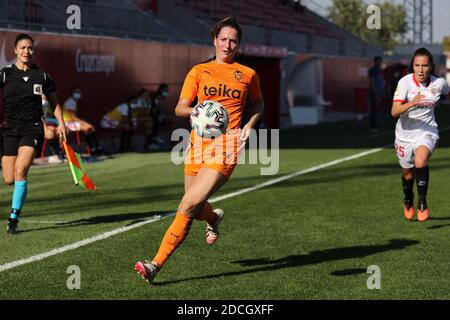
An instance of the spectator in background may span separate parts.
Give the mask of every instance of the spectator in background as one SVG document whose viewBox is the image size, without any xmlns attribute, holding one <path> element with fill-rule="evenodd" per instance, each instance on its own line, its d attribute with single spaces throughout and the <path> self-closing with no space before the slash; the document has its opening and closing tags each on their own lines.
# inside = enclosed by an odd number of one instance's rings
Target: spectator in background
<svg viewBox="0 0 450 320">
<path fill-rule="evenodd" d="M 97 139 L 96 135 L 96 131 L 93 125 L 82 119 L 78 117 L 77 113 L 79 102 L 82 96 L 81 88 L 76 87 L 71 90 L 69 97 L 65 101 L 63 105 L 63 116 L 67 127 L 71 131 L 81 131 L 85 133 L 86 138 L 86 142 L 88 145 L 92 154 L 98 154 L 102 152 Z"/>
<path fill-rule="evenodd" d="M 51 110 L 49 102 L 44 93 L 41 97 L 43 112 L 43 116 L 44 136 L 45 140 L 50 141 L 49 148 L 50 154 L 48 158 L 48 163 L 53 164 L 59 164 L 64 162 L 64 156 L 62 151 L 57 133 L 58 122 L 54 115 L 52 110 Z M 68 132 L 66 127 L 66 129 L 66 135 Z"/>
<path fill-rule="evenodd" d="M 133 107 L 137 107 L 137 99 L 131 95 L 127 100 L 127 101 L 119 105 L 112 110 L 105 114 L 102 119 L 100 124 L 101 128 L 113 129 L 117 129 L 121 130 L 119 149 L 119 152 L 125 152 L 130 151 L 131 141 L 133 131 L 132 112 Z"/>
<path fill-rule="evenodd" d="M 394 71 L 391 78 L 390 84 L 390 88 L 389 92 L 390 96 L 389 95 L 389 100 L 392 100 L 394 96 L 395 92 L 396 89 L 399 81 L 402 77 L 400 67 L 397 67 Z"/>
<path fill-rule="evenodd" d="M 155 143 L 160 145 L 160 147 L 164 147 L 164 142 L 159 135 L 161 126 L 164 120 L 163 111 L 166 107 L 166 99 L 169 94 L 169 87 L 166 83 L 162 83 L 158 88 L 157 93 L 153 96 L 152 100 L 151 113 L 151 117 L 153 121 L 153 128 L 150 139 L 151 139 L 150 143 Z"/>
<path fill-rule="evenodd" d="M 369 124 L 371 132 L 379 132 L 379 127 L 377 110 L 378 106 L 382 103 L 384 96 L 384 79 L 382 69 L 381 67 L 382 63 L 382 59 L 379 55 L 374 58 L 374 67 L 370 68 L 368 73 L 369 81 Z"/>
<path fill-rule="evenodd" d="M 137 105 L 133 109 L 133 121 L 135 122 L 136 130 L 145 137 L 144 144 L 142 148 L 145 151 L 149 149 L 151 150 L 152 137 L 153 127 L 154 125 L 151 113 L 152 105 L 152 101 L 150 92 L 148 89 L 142 88 L 139 92 L 137 98 Z"/>
</svg>

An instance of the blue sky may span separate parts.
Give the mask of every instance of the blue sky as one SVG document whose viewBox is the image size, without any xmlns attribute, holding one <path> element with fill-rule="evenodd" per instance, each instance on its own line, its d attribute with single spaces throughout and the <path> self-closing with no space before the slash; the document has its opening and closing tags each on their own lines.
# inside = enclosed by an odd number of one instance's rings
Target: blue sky
<svg viewBox="0 0 450 320">
<path fill-rule="evenodd" d="M 450 36 L 450 0 L 433 0 L 433 42 L 441 42 L 444 36 Z M 325 8 L 331 5 L 332 0 L 303 0 L 304 3 L 313 2 Z M 398 4 L 402 4 L 405 2 L 402 0 L 392 0 L 391 2 Z M 368 4 L 374 4 L 379 1 L 366 0 L 365 2 Z M 382 0 L 382 2 L 386 0 Z"/>
</svg>

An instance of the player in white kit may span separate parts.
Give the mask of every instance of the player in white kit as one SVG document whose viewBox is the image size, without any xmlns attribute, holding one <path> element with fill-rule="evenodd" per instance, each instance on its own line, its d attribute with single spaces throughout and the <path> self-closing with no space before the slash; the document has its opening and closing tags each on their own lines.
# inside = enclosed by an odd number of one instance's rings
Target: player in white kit
<svg viewBox="0 0 450 320">
<path fill-rule="evenodd" d="M 426 221 L 429 217 L 429 213 L 426 199 L 429 177 L 428 162 L 436 146 L 439 137 L 437 124 L 435 120 L 434 110 L 441 96 L 449 93 L 450 89 L 446 80 L 433 75 L 435 66 L 433 57 L 427 49 L 421 48 L 416 50 L 411 60 L 409 74 L 400 79 L 394 97 L 391 113 L 393 117 L 399 117 L 396 125 L 395 136 L 395 148 L 400 165 L 403 169 L 402 181 L 404 196 L 404 217 L 408 220 L 412 220 L 414 216 L 413 193 L 414 179 L 416 179 L 418 198 L 417 220 L 421 222 Z"/>
</svg>

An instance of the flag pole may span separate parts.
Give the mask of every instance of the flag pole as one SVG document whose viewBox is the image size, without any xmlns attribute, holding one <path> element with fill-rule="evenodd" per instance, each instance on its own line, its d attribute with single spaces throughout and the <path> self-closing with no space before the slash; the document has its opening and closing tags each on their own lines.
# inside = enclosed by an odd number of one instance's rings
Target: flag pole
<svg viewBox="0 0 450 320">
<path fill-rule="evenodd" d="M 76 175 L 74 167 L 71 161 L 68 161 L 69 166 L 71 171 L 72 176 L 74 180 L 74 182 L 77 186 L 79 183 L 79 181 L 77 175 Z M 69 154 L 69 153 L 66 142 L 64 139 L 63 144 L 67 159 L 70 159 Z"/>
</svg>

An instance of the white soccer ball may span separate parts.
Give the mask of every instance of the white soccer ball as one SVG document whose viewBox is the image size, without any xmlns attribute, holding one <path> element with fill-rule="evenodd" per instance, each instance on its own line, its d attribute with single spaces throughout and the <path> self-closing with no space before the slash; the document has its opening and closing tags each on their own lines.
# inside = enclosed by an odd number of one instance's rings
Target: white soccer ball
<svg viewBox="0 0 450 320">
<path fill-rule="evenodd" d="M 218 137 L 223 134 L 226 130 L 228 126 L 229 119 L 227 111 L 223 105 L 215 101 L 207 100 L 196 105 L 193 109 L 190 118 L 191 126 L 195 133 L 200 137 L 209 139 Z"/>
</svg>

